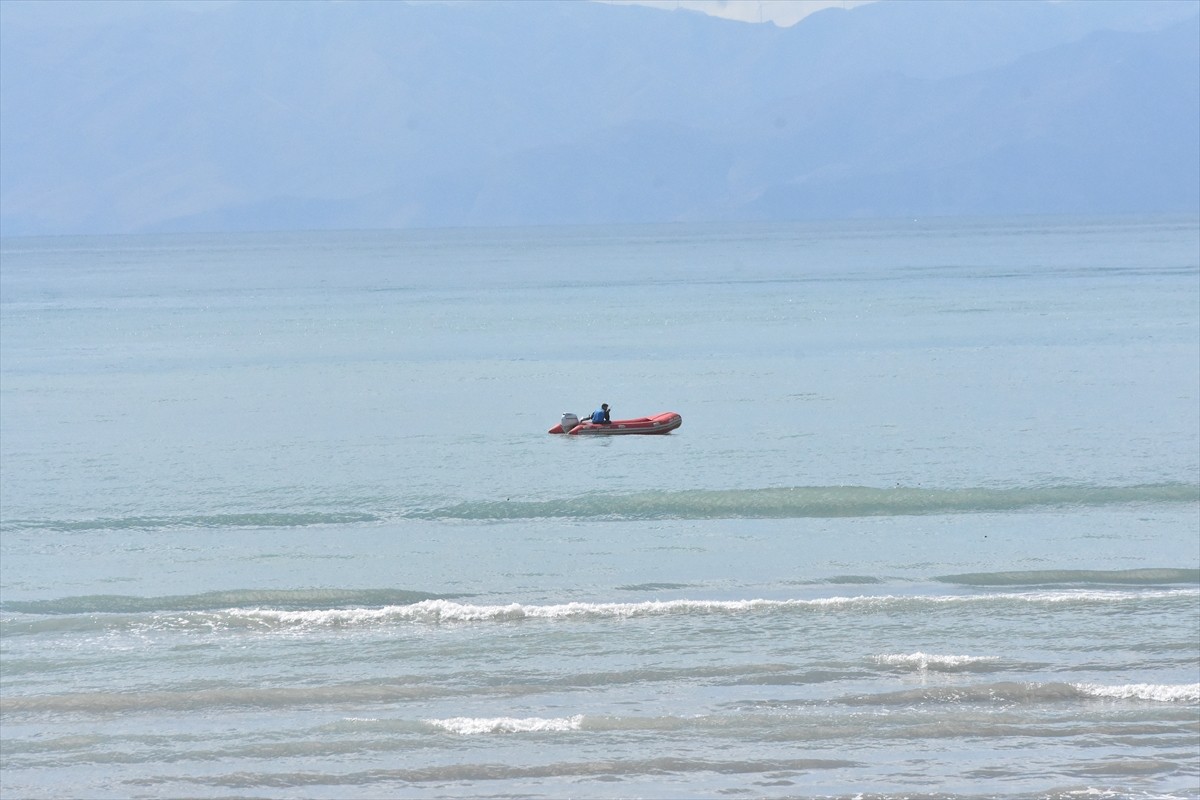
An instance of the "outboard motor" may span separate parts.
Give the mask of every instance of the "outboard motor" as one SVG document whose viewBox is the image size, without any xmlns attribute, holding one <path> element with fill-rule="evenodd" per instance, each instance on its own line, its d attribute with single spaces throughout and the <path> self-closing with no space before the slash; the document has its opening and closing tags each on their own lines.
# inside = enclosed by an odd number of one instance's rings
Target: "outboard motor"
<svg viewBox="0 0 1200 800">
<path fill-rule="evenodd" d="M 563 433 L 568 433 L 575 427 L 579 425 L 580 421 L 576 414 L 569 412 L 563 412 L 560 422 Z"/>
</svg>

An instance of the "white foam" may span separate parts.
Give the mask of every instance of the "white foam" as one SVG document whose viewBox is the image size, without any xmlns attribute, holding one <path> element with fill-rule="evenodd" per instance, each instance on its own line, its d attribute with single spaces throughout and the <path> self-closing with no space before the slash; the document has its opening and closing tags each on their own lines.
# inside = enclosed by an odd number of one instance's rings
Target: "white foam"
<svg viewBox="0 0 1200 800">
<path fill-rule="evenodd" d="M 547 732 L 559 732 L 579 730 L 583 719 L 582 714 L 566 718 L 515 718 L 509 717 L 487 718 L 458 717 L 446 719 L 427 719 L 423 722 L 458 735 L 470 735 L 504 733 Z"/>
<path fill-rule="evenodd" d="M 1099 698 L 1147 700 L 1160 702 L 1193 703 L 1200 702 L 1200 683 L 1190 684 L 1131 684 L 1116 686 L 1106 686 L 1097 684 L 1077 683 L 1071 685 L 1084 694 Z"/>
<path fill-rule="evenodd" d="M 623 618 L 677 614 L 738 614 L 804 610 L 823 611 L 862 610 L 870 612 L 901 607 L 1004 603 L 1056 604 L 1061 603 L 1114 603 L 1198 595 L 1194 589 L 1150 591 L 1120 589 L 1022 593 L 1000 593 L 976 595 L 864 595 L 806 599 L 690 600 L 650 601 L 623 603 L 599 603 L 577 602 L 544 605 L 515 603 L 499 605 L 477 605 L 444 600 L 427 600 L 411 604 L 366 608 L 321 609 L 292 611 L 263 608 L 242 608 L 219 612 L 206 612 L 206 616 L 237 619 L 253 625 L 295 627 L 334 627 L 393 622 L 441 623 L 504 622 L 532 619 L 561 620 L 577 618 Z"/>
<path fill-rule="evenodd" d="M 367 624 L 375 622 L 382 622 L 396 618 L 398 611 L 408 606 L 387 606 L 378 608 L 319 609 L 296 611 L 289 611 L 265 608 L 239 609 L 232 609 L 228 612 L 230 616 L 252 622 L 291 627 L 332 627 Z"/>
<path fill-rule="evenodd" d="M 938 655 L 919 652 L 907 654 L 886 654 L 873 656 L 872 660 L 881 665 L 890 666 L 911 667 L 923 672 L 931 670 L 950 670 L 959 669 L 977 664 L 999 661 L 999 656 Z"/>
<path fill-rule="evenodd" d="M 728 601 L 653 601 L 637 603 L 589 603 L 579 602 L 543 605 L 513 603 L 504 605 L 473 605 L 444 600 L 429 600 L 408 605 L 365 608 L 289 611 L 262 608 L 230 610 L 229 614 L 249 621 L 301 627 L 367 624 L 380 621 L 457 622 L 516 621 L 526 619 L 565 619 L 587 617 L 614 618 L 682 613 L 736 613 L 818 603 L 825 601 L 778 601 L 756 600 Z"/>
<path fill-rule="evenodd" d="M 563 619 L 585 617 L 621 618 L 639 616 L 650 616 L 681 613 L 736 613 L 794 606 L 802 601 L 741 600 L 737 601 L 699 601 L 693 600 L 651 601 L 631 603 L 596 603 L 574 602 L 562 604 L 537 605 L 516 603 L 495 606 L 459 604 L 447 601 L 424 601 L 407 607 L 412 618 L 435 621 L 477 621 L 533 619 Z"/>
</svg>

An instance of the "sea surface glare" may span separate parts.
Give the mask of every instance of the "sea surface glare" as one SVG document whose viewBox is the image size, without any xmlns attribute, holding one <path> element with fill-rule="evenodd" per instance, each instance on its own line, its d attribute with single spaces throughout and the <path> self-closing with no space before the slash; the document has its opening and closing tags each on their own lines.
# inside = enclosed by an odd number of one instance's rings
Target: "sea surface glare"
<svg viewBox="0 0 1200 800">
<path fill-rule="evenodd" d="M 1125 219 L 1030 218 L 765 225 L 22 239 L 0 241 L 0 793 L 2 798 L 1200 798 L 1200 219 L 1190 216 Z M 605 401 L 618 419 L 676 410 L 684 426 L 668 436 L 589 438 L 547 435 L 563 411 L 588 414 Z"/>
</svg>

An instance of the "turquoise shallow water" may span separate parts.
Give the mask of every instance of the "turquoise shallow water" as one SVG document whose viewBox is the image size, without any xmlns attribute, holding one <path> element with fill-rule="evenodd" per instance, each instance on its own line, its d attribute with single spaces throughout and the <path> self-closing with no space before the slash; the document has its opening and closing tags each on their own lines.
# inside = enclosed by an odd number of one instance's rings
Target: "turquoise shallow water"
<svg viewBox="0 0 1200 800">
<path fill-rule="evenodd" d="M 1200 225 L 1195 218 L 1084 220 L 1026 219 L 751 226 L 5 240 L 0 246 L 0 728 L 3 794 L 20 797 L 557 797 L 1076 796 L 1200 797 Z M 619 417 L 678 411 L 685 424 L 670 436 L 580 440 L 546 435 L 563 410 L 586 413 L 605 400 Z"/>
</svg>

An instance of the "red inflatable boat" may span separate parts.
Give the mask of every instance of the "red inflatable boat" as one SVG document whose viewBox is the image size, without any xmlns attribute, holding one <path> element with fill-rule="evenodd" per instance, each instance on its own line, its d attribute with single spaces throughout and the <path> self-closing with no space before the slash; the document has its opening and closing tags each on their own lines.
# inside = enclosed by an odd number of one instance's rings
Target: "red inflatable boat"
<svg viewBox="0 0 1200 800">
<path fill-rule="evenodd" d="M 552 434 L 591 435 L 665 434 L 680 427 L 682 423 L 682 417 L 676 412 L 664 412 L 654 416 L 620 420 L 614 420 L 606 424 L 596 424 L 588 420 L 580 421 L 576 414 L 564 413 L 561 422 L 547 431 Z"/>
</svg>

